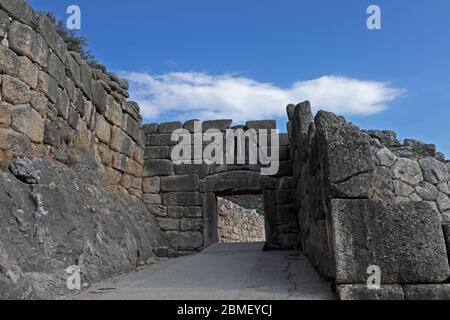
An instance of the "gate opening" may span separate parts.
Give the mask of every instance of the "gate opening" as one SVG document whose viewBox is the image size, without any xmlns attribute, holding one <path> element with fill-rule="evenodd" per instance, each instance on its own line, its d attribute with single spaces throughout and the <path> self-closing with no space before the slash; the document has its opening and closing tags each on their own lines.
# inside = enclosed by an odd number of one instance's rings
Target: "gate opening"
<svg viewBox="0 0 450 320">
<path fill-rule="evenodd" d="M 256 195 L 238 195 L 217 197 L 217 230 L 219 243 L 241 243 L 262 242 L 266 242 L 264 205 L 264 199 L 261 193 Z"/>
</svg>

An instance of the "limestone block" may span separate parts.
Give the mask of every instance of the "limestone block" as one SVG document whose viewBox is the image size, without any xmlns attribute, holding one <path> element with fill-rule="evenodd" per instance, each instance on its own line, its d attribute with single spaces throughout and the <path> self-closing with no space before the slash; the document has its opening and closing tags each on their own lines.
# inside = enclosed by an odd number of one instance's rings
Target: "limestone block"
<svg viewBox="0 0 450 320">
<path fill-rule="evenodd" d="M 37 21 L 37 26 L 36 30 L 44 38 L 46 42 L 49 46 L 57 55 L 61 59 L 62 63 L 65 63 L 66 59 L 67 46 L 57 32 L 53 22 L 50 20 L 46 14 L 39 14 Z"/>
<path fill-rule="evenodd" d="M 95 132 L 100 141 L 106 144 L 109 144 L 111 136 L 111 129 L 110 125 L 105 119 L 103 116 L 98 116 L 97 119 L 96 127 Z"/>
<path fill-rule="evenodd" d="M 16 132 L 10 129 L 0 129 L 0 149 L 5 150 L 9 150 L 16 154 L 23 154 L 28 151 L 31 147 L 31 143 L 29 138 L 25 135 L 21 133 Z"/>
<path fill-rule="evenodd" d="M 2 10 L 0 10 L 0 38 L 4 38 L 6 36 L 9 29 L 10 20 L 8 14 Z M 1 58 L 0 61 L 2 60 Z"/>
<path fill-rule="evenodd" d="M 341 300 L 381 300 L 385 301 L 390 300 L 404 300 L 404 295 L 403 291 L 402 286 L 398 285 L 389 285 L 383 286 L 378 290 L 372 290 L 368 289 L 367 285 L 342 285 L 338 287 L 338 295 Z"/>
<path fill-rule="evenodd" d="M 162 123 L 159 125 L 158 132 L 164 134 L 172 134 L 175 130 L 183 128 L 182 127 L 182 123 L 180 122 L 169 122 L 167 123 Z"/>
<path fill-rule="evenodd" d="M 16 78 L 12 77 L 8 75 L 2 75 L 2 89 L 1 93 L 2 95 L 2 99 L 13 104 L 26 104 L 30 102 L 31 95 L 29 87 L 24 83 Z"/>
<path fill-rule="evenodd" d="M 128 172 L 128 167 L 127 156 L 123 154 L 117 153 L 115 155 L 114 153 L 113 168 L 115 168 L 115 169 L 125 173 Z"/>
<path fill-rule="evenodd" d="M 433 185 L 427 182 L 422 182 L 420 185 L 415 188 L 416 193 L 422 198 L 426 201 L 434 201 L 437 199 L 439 194 L 439 190 Z"/>
<path fill-rule="evenodd" d="M 58 89 L 58 96 L 57 100 L 56 105 L 58 111 L 58 115 L 65 119 L 67 119 L 69 114 L 69 110 L 70 104 L 69 98 L 67 94 L 64 90 Z"/>
<path fill-rule="evenodd" d="M 162 203 L 162 199 L 160 195 L 158 194 L 144 194 L 143 196 L 143 200 L 145 204 L 150 205 L 161 205 Z"/>
<path fill-rule="evenodd" d="M 419 160 L 420 167 L 422 168 L 423 174 L 425 181 L 435 185 L 436 184 L 450 181 L 450 168 L 444 163 L 434 158 L 429 157 L 424 159 Z"/>
<path fill-rule="evenodd" d="M 85 117 L 83 116 L 87 115 L 87 109 L 84 96 L 81 90 L 80 89 L 76 89 L 75 91 L 74 104 L 75 108 L 78 112 L 80 115 L 80 117 Z"/>
<path fill-rule="evenodd" d="M 77 111 L 71 108 L 69 108 L 69 115 L 67 121 L 71 128 L 77 131 L 79 130 L 80 115 L 79 114 Z"/>
<path fill-rule="evenodd" d="M 81 77 L 81 70 L 79 65 L 76 61 L 71 54 L 67 54 L 66 59 L 66 68 L 68 72 L 68 74 L 72 79 L 77 86 L 80 87 L 82 86 Z"/>
<path fill-rule="evenodd" d="M 285 223 L 294 222 L 298 221 L 298 214 L 297 209 L 295 205 L 277 205 L 276 218 L 277 223 Z"/>
<path fill-rule="evenodd" d="M 299 104 L 295 108 L 293 117 L 292 121 L 294 134 L 296 137 L 297 144 L 296 147 L 299 152 L 299 158 L 300 162 L 304 162 L 307 158 L 308 134 L 310 125 L 314 121 L 309 100 L 304 102 Z"/>
<path fill-rule="evenodd" d="M 146 160 L 144 166 L 144 177 L 163 176 L 168 176 L 174 174 L 174 167 L 172 162 L 168 160 Z"/>
<path fill-rule="evenodd" d="M 145 148 L 144 158 L 145 160 L 150 159 L 170 159 L 170 157 L 169 146 L 149 146 Z"/>
<path fill-rule="evenodd" d="M 450 284 L 433 284 L 429 285 L 405 285 L 403 288 L 405 296 L 405 300 L 412 300 L 416 301 L 423 300 L 429 300 L 427 301 L 435 300 L 444 301 L 450 300 Z"/>
<path fill-rule="evenodd" d="M 394 177 L 412 186 L 417 186 L 421 182 L 422 182 L 424 178 L 422 174 L 422 170 L 417 162 L 413 160 L 405 158 L 399 158 L 393 167 Z"/>
<path fill-rule="evenodd" d="M 206 121 L 202 122 L 202 126 L 203 132 L 207 132 L 205 131 L 212 129 L 217 129 L 221 131 L 225 131 L 225 130 L 229 129 L 232 123 L 232 120 L 226 119 L 224 120 L 218 120 Z"/>
<path fill-rule="evenodd" d="M 327 183 L 331 184 L 333 195 L 346 198 L 368 198 L 373 195 L 375 178 L 374 173 L 375 168 L 372 158 L 372 154 L 370 146 L 370 137 L 362 132 L 355 126 L 347 122 L 342 118 L 328 112 L 320 111 L 317 115 L 315 121 L 317 132 L 318 145 L 320 149 L 320 153 L 327 165 L 325 169 L 326 171 Z M 320 160 L 316 158 L 313 162 L 317 164 Z"/>
<path fill-rule="evenodd" d="M 10 75 L 14 77 L 17 76 L 20 69 L 20 61 L 17 55 L 11 50 L 10 49 L 3 46 L 0 46 L 0 71 L 2 74 L 6 74 Z"/>
<path fill-rule="evenodd" d="M 4 102 L 0 102 L 0 127 L 3 128 L 9 128 L 11 125 L 11 106 L 8 104 Z"/>
<path fill-rule="evenodd" d="M 140 126 L 138 122 L 129 115 L 127 114 L 123 114 L 122 124 L 122 128 L 132 137 L 134 141 L 138 141 L 140 133 Z"/>
<path fill-rule="evenodd" d="M 52 53 L 49 57 L 47 70 L 50 75 L 56 80 L 61 87 L 65 88 L 67 87 L 67 83 L 66 70 L 64 64 L 56 54 Z"/>
<path fill-rule="evenodd" d="M 367 283 L 367 268 L 372 265 L 379 266 L 382 272 L 382 284 L 409 283 L 438 283 L 447 280 L 450 274 L 446 247 L 439 216 L 428 203 L 407 201 L 397 204 L 380 202 L 368 200 L 333 200 L 331 206 L 331 224 L 333 248 L 336 268 L 336 283 Z"/>
<path fill-rule="evenodd" d="M 147 206 L 151 214 L 152 214 L 156 217 L 167 217 L 168 215 L 167 208 L 166 206 L 158 205 L 149 205 Z"/>
<path fill-rule="evenodd" d="M 81 74 L 82 88 L 83 91 L 90 100 L 93 100 L 93 88 L 92 86 L 95 81 L 93 81 L 93 78 L 92 69 L 87 63 L 83 62 L 80 65 Z M 98 112 L 101 113 L 101 106 L 96 106 L 96 108 L 99 108 Z M 98 99 L 101 97 L 97 97 Z"/>
<path fill-rule="evenodd" d="M 180 227 L 181 231 L 197 231 L 202 232 L 203 228 L 203 219 L 187 219 L 185 218 L 181 220 L 181 222 Z"/>
<path fill-rule="evenodd" d="M 165 233 L 166 236 L 169 242 L 174 248 L 183 249 L 187 250 L 188 249 L 195 249 L 199 248 L 203 246 L 203 238 L 201 232 L 182 232 L 170 231 Z"/>
<path fill-rule="evenodd" d="M 112 123 L 117 126 L 121 126 L 122 124 L 122 109 L 120 104 L 116 102 L 116 100 L 110 95 L 108 95 L 106 101 L 106 108 L 105 117 Z"/>
<path fill-rule="evenodd" d="M 156 220 L 163 231 L 179 231 L 180 229 L 180 223 L 181 221 L 177 219 L 165 218 L 157 218 Z"/>
<path fill-rule="evenodd" d="M 167 193 L 163 195 L 163 204 L 169 206 L 201 206 L 203 201 L 202 198 L 202 194 L 195 192 L 170 192 L 172 193 Z"/>
<path fill-rule="evenodd" d="M 32 28 L 26 25 L 20 23 L 16 21 L 13 21 L 10 26 L 8 37 L 10 48 L 18 54 L 26 56 L 31 60 L 37 63 L 44 68 L 46 68 L 48 63 L 49 51 L 44 39 L 43 40 L 42 36 L 34 32 Z"/>
<path fill-rule="evenodd" d="M 186 207 L 175 206 L 172 206 L 168 207 L 168 216 L 171 218 L 175 219 L 179 219 L 183 218 L 183 216 L 184 208 L 188 208 Z"/>
<path fill-rule="evenodd" d="M 161 178 L 161 189 L 163 192 L 184 191 L 195 191 L 199 189 L 199 179 L 197 175 L 185 175 L 183 176 L 177 176 L 165 177 Z"/>
<path fill-rule="evenodd" d="M 111 137 L 110 146 L 112 150 L 125 154 L 130 157 L 132 156 L 134 149 L 134 143 L 132 140 L 121 128 L 117 127 L 113 127 L 112 129 L 112 133 Z"/>
<path fill-rule="evenodd" d="M 143 131 L 148 135 L 149 134 L 154 134 L 158 132 L 159 125 L 155 123 L 151 124 L 146 124 L 142 126 Z"/>
<path fill-rule="evenodd" d="M 40 71 L 38 77 L 38 83 L 37 87 L 41 92 L 45 93 L 51 102 L 55 103 L 57 102 L 58 92 L 58 85 L 56 81 L 50 76 L 44 72 Z"/>
<path fill-rule="evenodd" d="M 253 191 L 260 191 L 268 188 L 272 189 L 276 187 L 277 183 L 277 179 L 266 176 L 262 176 L 259 172 L 241 171 L 232 171 L 209 176 L 203 179 L 200 184 L 200 190 L 203 192 L 231 192 L 244 191 L 248 192 Z"/>
<path fill-rule="evenodd" d="M 43 142 L 44 134 L 44 121 L 40 114 L 36 111 L 29 105 L 20 105 L 12 108 L 12 128 L 16 131 L 25 134 L 30 140 L 34 142 L 39 143 Z"/>
<path fill-rule="evenodd" d="M 258 121 L 250 121 L 246 122 L 246 127 L 251 128 L 249 129 L 262 130 L 262 129 L 269 130 L 275 130 L 277 126 L 277 124 L 275 120 L 260 120 Z"/>
<path fill-rule="evenodd" d="M 194 174 L 198 175 L 201 180 L 209 174 L 210 167 L 208 165 L 204 164 L 193 164 L 185 165 L 187 164 L 183 165 L 175 165 L 174 168 L 176 174 L 179 175 L 185 175 Z"/>
<path fill-rule="evenodd" d="M 141 165 L 132 159 L 129 159 L 128 157 L 127 162 L 128 172 L 135 177 L 139 178 L 142 177 L 143 172 L 143 168 L 142 165 Z"/>
<path fill-rule="evenodd" d="M 0 7 L 8 13 L 14 18 L 26 24 L 30 25 L 34 22 L 35 16 L 32 7 L 24 0 L 2 0 L 0 3 Z"/>
<path fill-rule="evenodd" d="M 381 165 L 390 168 L 397 160 L 397 156 L 391 152 L 388 148 L 382 148 L 382 149 L 378 151 L 377 156 L 378 160 L 379 160 Z"/>
<path fill-rule="evenodd" d="M 98 81 L 92 80 L 92 86 L 91 84 L 92 90 L 92 101 L 98 113 L 103 114 L 105 113 L 106 109 L 106 100 L 107 94 L 104 88 Z"/>
</svg>

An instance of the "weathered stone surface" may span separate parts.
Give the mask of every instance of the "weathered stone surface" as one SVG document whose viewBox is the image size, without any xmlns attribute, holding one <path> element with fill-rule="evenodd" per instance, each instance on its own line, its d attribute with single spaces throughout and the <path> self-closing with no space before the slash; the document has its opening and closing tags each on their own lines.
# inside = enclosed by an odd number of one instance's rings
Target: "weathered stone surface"
<svg viewBox="0 0 450 320">
<path fill-rule="evenodd" d="M 3 74 L 7 74 L 13 76 L 13 77 L 18 75 L 18 72 L 20 68 L 20 63 L 19 59 L 15 53 L 9 49 L 3 46 L 0 46 L 0 72 Z"/>
<path fill-rule="evenodd" d="M 159 125 L 156 123 L 152 123 L 154 124 L 145 124 L 142 126 L 142 130 L 148 135 L 149 134 L 153 134 L 158 132 Z"/>
<path fill-rule="evenodd" d="M 123 114 L 122 124 L 122 128 L 132 137 L 135 142 L 139 139 L 140 131 L 140 126 L 137 121 L 133 119 L 130 115 L 126 114 Z"/>
<path fill-rule="evenodd" d="M 159 225 L 163 231 L 179 231 L 180 229 L 180 225 L 181 221 L 176 219 L 164 218 L 157 218 L 157 221 Z"/>
<path fill-rule="evenodd" d="M 407 197 L 411 196 L 414 192 L 415 190 L 409 185 L 403 182 L 396 180 L 392 183 L 394 183 L 394 188 L 396 195 L 403 197 Z"/>
<path fill-rule="evenodd" d="M 92 80 L 92 86 L 91 84 L 92 90 L 92 101 L 94 104 L 98 113 L 103 114 L 105 113 L 106 109 L 106 99 L 107 95 L 105 90 L 102 85 L 98 82 L 94 80 Z"/>
<path fill-rule="evenodd" d="M 202 232 L 180 232 L 170 231 L 165 233 L 166 237 L 167 237 L 169 242 L 174 248 L 181 249 L 194 249 L 202 247 L 203 243 Z"/>
<path fill-rule="evenodd" d="M 175 172 L 177 175 L 182 175 L 197 174 L 201 180 L 209 174 L 210 167 L 208 165 L 204 164 L 191 164 L 189 165 L 176 165 L 174 166 Z"/>
<path fill-rule="evenodd" d="M 11 125 L 11 114 L 10 105 L 7 104 L 3 102 L 0 102 L 0 127 L 3 128 L 9 128 Z"/>
<path fill-rule="evenodd" d="M 170 159 L 170 157 L 169 146 L 148 146 L 150 147 L 146 147 L 144 157 L 144 159 Z"/>
<path fill-rule="evenodd" d="M 68 118 L 69 112 L 70 103 L 69 98 L 67 94 L 64 90 L 58 89 L 58 96 L 56 104 L 56 106 L 58 110 L 58 115 L 66 119 Z"/>
<path fill-rule="evenodd" d="M 421 168 L 416 161 L 410 159 L 404 158 L 399 158 L 393 167 L 394 177 L 412 186 L 416 186 L 423 181 L 423 177 Z"/>
<path fill-rule="evenodd" d="M 97 119 L 95 132 L 100 141 L 106 144 L 109 144 L 111 136 L 111 128 L 109 124 L 105 119 L 103 116 L 98 116 Z"/>
<path fill-rule="evenodd" d="M 30 159 L 22 157 L 17 157 L 19 158 L 14 159 L 13 163 L 9 166 L 10 172 L 20 180 L 28 184 L 39 184 L 40 180 L 39 171 L 34 168 L 33 163 Z"/>
<path fill-rule="evenodd" d="M 66 59 L 66 63 L 65 65 L 69 75 L 77 86 L 80 87 L 82 86 L 81 77 L 81 70 L 79 65 L 75 59 L 71 54 L 67 54 Z"/>
<path fill-rule="evenodd" d="M 44 72 L 40 71 L 38 77 L 38 84 L 37 88 L 44 93 L 45 93 L 49 100 L 55 103 L 57 102 L 58 92 L 58 85 L 56 81 L 50 76 Z"/>
<path fill-rule="evenodd" d="M 156 217 L 167 217 L 168 214 L 166 206 L 158 205 L 147 205 L 148 209 L 149 209 L 150 213 Z"/>
<path fill-rule="evenodd" d="M 202 218 L 203 214 L 202 209 L 202 207 L 190 206 L 183 206 L 185 207 L 177 206 L 172 206 L 168 207 L 168 215 L 173 218 Z"/>
<path fill-rule="evenodd" d="M 130 157 L 132 156 L 133 152 L 134 143 L 132 140 L 121 128 L 117 127 L 113 127 L 112 130 L 110 145 L 111 149 L 118 152 L 125 154 Z"/>
<path fill-rule="evenodd" d="M 420 185 L 415 188 L 416 193 L 422 198 L 426 201 L 434 201 L 437 199 L 439 195 L 439 191 L 435 186 L 431 184 L 426 182 L 422 182 Z"/>
<path fill-rule="evenodd" d="M 366 283 L 368 266 L 375 265 L 380 267 L 383 273 L 382 284 L 409 283 L 437 283 L 445 281 L 450 275 L 446 246 L 439 218 L 437 214 L 429 204 L 422 202 L 404 202 L 400 204 L 385 203 L 367 200 L 332 200 L 331 212 L 332 235 L 336 268 L 336 283 Z"/>
<path fill-rule="evenodd" d="M 398 285 L 387 285 L 378 290 L 371 290 L 367 288 L 367 285 L 342 285 L 338 287 L 338 295 L 341 300 L 392 300 L 404 300 L 404 295 L 403 291 L 402 286 Z"/>
<path fill-rule="evenodd" d="M 382 131 L 378 130 L 370 130 L 366 131 L 363 132 L 365 132 L 371 137 L 376 139 L 384 145 L 389 148 L 392 147 L 398 147 L 401 145 L 397 138 L 397 136 L 395 132 L 386 130 Z"/>
<path fill-rule="evenodd" d="M 172 193 L 167 193 L 163 195 L 163 204 L 169 206 L 201 206 L 202 204 L 202 196 L 200 193 L 194 192 L 170 192 Z"/>
<path fill-rule="evenodd" d="M 9 29 L 10 20 L 8 14 L 2 10 L 0 10 L 0 38 L 2 38 L 6 36 Z"/>
<path fill-rule="evenodd" d="M 246 122 L 246 127 L 250 128 L 251 129 L 259 130 L 263 129 L 268 130 L 275 130 L 277 125 L 275 120 L 262 120 L 258 121 L 250 121 Z"/>
<path fill-rule="evenodd" d="M 180 230 L 183 231 L 197 231 L 202 232 L 203 228 L 203 219 L 182 219 L 180 225 Z"/>
<path fill-rule="evenodd" d="M 450 168 L 444 163 L 434 158 L 429 157 L 424 159 L 419 160 L 420 167 L 422 168 L 424 179 L 428 182 L 432 184 L 438 184 L 436 183 L 446 182 L 450 181 Z"/>
<path fill-rule="evenodd" d="M 450 300 L 450 284 L 432 284 L 428 285 L 405 285 L 403 288 L 405 296 L 405 300 L 412 300 L 416 301 L 421 300 Z"/>
<path fill-rule="evenodd" d="M 42 36 L 51 49 L 57 54 L 60 59 L 64 62 L 66 61 L 66 55 L 67 47 L 63 40 L 59 35 L 55 28 L 54 23 L 50 20 L 46 14 L 39 14 L 37 21 L 37 30 Z"/>
<path fill-rule="evenodd" d="M 206 121 L 202 122 L 202 128 L 203 132 L 207 132 L 205 131 L 212 129 L 217 129 L 221 131 L 225 131 L 225 130 L 229 129 L 232 123 L 232 120 L 226 119 L 224 120 L 218 120 Z"/>
<path fill-rule="evenodd" d="M 25 135 L 21 133 L 18 133 L 12 130 L 8 129 L 0 129 L 0 149 L 8 150 L 15 154 L 23 154 L 28 151 L 31 147 L 31 143 L 29 138 Z"/>
<path fill-rule="evenodd" d="M 33 166 L 29 169 L 40 173 L 40 184 L 30 188 L 8 171 L 3 172 L 0 176 L 0 235 L 2 268 L 0 286 L 0 299 L 57 299 L 60 292 L 69 294 L 66 284 L 66 277 L 62 276 L 67 267 L 77 261 L 82 271 L 82 282 L 94 283 L 121 273 L 132 272 L 138 266 L 154 259 L 154 249 L 160 247 L 170 247 L 154 218 L 142 202 L 129 196 L 128 193 L 116 191 L 102 184 L 102 174 L 96 170 L 96 163 L 86 155 L 81 155 L 79 163 L 70 168 L 58 162 L 49 163 L 38 159 L 32 159 Z M 7 272 L 13 277 L 3 277 Z"/>
<path fill-rule="evenodd" d="M 392 167 L 397 160 L 397 156 L 391 152 L 388 148 L 383 148 L 377 153 L 377 157 L 380 162 L 381 165 L 387 167 Z"/>
<path fill-rule="evenodd" d="M 45 68 L 47 65 L 49 53 L 48 47 L 45 43 L 44 39 L 40 35 L 36 33 L 28 26 L 15 21 L 13 21 L 10 26 L 9 34 L 8 37 L 10 48 L 18 54 L 26 56 L 33 61 Z"/>
<path fill-rule="evenodd" d="M 202 180 L 200 184 L 200 191 L 205 192 L 240 192 L 244 191 L 248 192 L 255 191 L 260 191 L 269 188 L 275 188 L 277 183 L 277 179 L 266 176 L 262 176 L 259 172 L 241 171 L 232 171 L 209 176 Z"/>
<path fill-rule="evenodd" d="M 143 189 L 144 193 L 159 193 L 160 191 L 160 178 L 158 177 L 153 177 L 151 178 L 144 178 L 143 181 Z"/>
<path fill-rule="evenodd" d="M 122 109 L 119 103 L 117 103 L 113 97 L 109 95 L 108 94 L 107 99 L 105 117 L 112 123 L 117 126 L 121 126 L 122 124 Z"/>
<path fill-rule="evenodd" d="M 38 76 L 38 67 L 31 62 L 28 58 L 22 56 L 22 57 L 19 58 L 20 62 L 20 66 L 19 70 L 18 77 L 20 80 L 28 85 L 33 89 L 37 88 Z"/>
<path fill-rule="evenodd" d="M 37 111 L 36 111 L 29 105 L 19 105 L 12 108 L 12 127 L 13 129 L 26 135 L 31 141 L 39 143 L 43 141 L 44 135 L 44 121 Z"/>
<path fill-rule="evenodd" d="M 187 175 L 183 176 L 179 176 L 163 177 L 161 180 L 161 191 L 166 192 L 197 191 L 199 188 L 199 179 L 197 175 Z"/>
<path fill-rule="evenodd" d="M 292 122 L 294 129 L 294 135 L 296 136 L 297 148 L 299 152 L 299 157 L 301 162 L 306 161 L 307 149 L 307 141 L 310 124 L 314 121 L 311 109 L 310 101 L 306 101 L 299 104 L 295 108 Z"/>
<path fill-rule="evenodd" d="M 375 168 L 372 159 L 372 155 L 370 147 L 370 137 L 362 132 L 355 126 L 346 122 L 345 119 L 338 117 L 331 113 L 320 111 L 317 115 L 315 121 L 317 129 L 318 142 L 324 159 L 328 165 L 326 172 L 327 178 L 332 186 L 332 191 L 337 197 L 368 198 L 373 194 L 375 177 L 373 173 Z"/>
<path fill-rule="evenodd" d="M 144 203 L 148 204 L 146 205 L 152 205 L 150 206 L 157 205 L 161 205 L 162 203 L 162 197 L 158 194 L 144 194 L 142 200 L 143 198 Z"/>
<path fill-rule="evenodd" d="M 49 74 L 56 80 L 61 87 L 65 88 L 67 87 L 67 83 L 66 70 L 64 64 L 56 54 L 52 53 L 49 57 L 48 61 L 48 65 L 47 69 Z"/>
<path fill-rule="evenodd" d="M 175 130 L 183 128 L 182 127 L 182 123 L 180 122 L 170 122 L 166 123 L 160 123 L 158 131 L 159 133 L 172 134 Z"/>
<path fill-rule="evenodd" d="M 125 173 L 128 170 L 127 159 L 126 155 L 122 154 L 115 154 L 113 158 L 113 168 Z"/>
<path fill-rule="evenodd" d="M 80 115 L 79 114 L 77 111 L 71 108 L 69 110 L 69 115 L 67 121 L 71 128 L 77 131 L 79 130 Z"/>
<path fill-rule="evenodd" d="M 26 24 L 31 25 L 35 18 L 35 16 L 32 7 L 24 0 L 2 0 L 0 3 L 0 7 L 8 13 L 14 18 Z"/>
<path fill-rule="evenodd" d="M 149 146 L 166 146 L 175 145 L 177 141 L 172 141 L 172 135 L 170 134 L 148 134 L 147 137 L 146 144 Z"/>
<path fill-rule="evenodd" d="M 144 170 L 144 177 L 163 176 L 168 176 L 174 174 L 174 167 L 172 162 L 168 160 L 147 160 L 145 161 Z"/>
<path fill-rule="evenodd" d="M 6 75 L 2 76 L 2 89 L 1 93 L 4 100 L 13 104 L 26 104 L 30 102 L 30 90 L 28 86 L 24 83 L 16 78 Z"/>
<path fill-rule="evenodd" d="M 445 212 L 449 210 L 450 210 L 450 200 L 448 196 L 442 193 L 439 193 L 436 200 L 437 205 L 440 212 Z"/>
<path fill-rule="evenodd" d="M 89 99 L 93 99 L 93 88 L 92 86 L 95 81 L 93 81 L 93 79 L 92 68 L 86 63 L 84 62 L 80 64 L 82 87 L 83 91 Z M 101 106 L 97 106 L 95 107 L 101 109 Z M 101 96 L 96 98 L 101 99 Z M 98 91 L 101 91 L 100 87 Z"/>
</svg>

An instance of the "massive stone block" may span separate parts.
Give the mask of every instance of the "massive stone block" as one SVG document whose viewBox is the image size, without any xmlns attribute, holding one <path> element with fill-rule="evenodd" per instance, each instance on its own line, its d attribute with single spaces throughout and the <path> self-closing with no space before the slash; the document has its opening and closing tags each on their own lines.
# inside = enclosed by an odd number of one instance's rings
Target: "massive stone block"
<svg viewBox="0 0 450 320">
<path fill-rule="evenodd" d="M 184 175 L 186 176 L 181 176 L 163 177 L 161 180 L 161 190 L 164 192 L 197 191 L 199 188 L 199 179 L 197 175 Z"/>
<path fill-rule="evenodd" d="M 276 189 L 277 180 L 274 178 L 266 176 L 262 176 L 259 172 L 241 171 L 232 171 L 209 176 L 202 180 L 200 184 L 200 190 L 203 192 L 243 192 L 260 191 L 266 189 Z"/>
<path fill-rule="evenodd" d="M 67 86 L 67 81 L 65 65 L 63 63 L 57 55 L 52 53 L 49 57 L 47 70 L 50 75 L 56 80 L 61 87 L 66 88 Z"/>
<path fill-rule="evenodd" d="M 53 22 L 50 20 L 46 14 L 39 14 L 37 21 L 37 32 L 39 32 L 46 41 L 50 48 L 56 53 L 63 63 L 66 61 L 66 57 L 67 47 L 65 43 L 62 39 L 57 32 Z"/>
<path fill-rule="evenodd" d="M 183 250 L 190 250 L 199 248 L 203 246 L 203 238 L 201 232 L 185 232 L 169 231 L 165 233 L 165 234 L 168 239 L 169 243 L 175 248 Z"/>
<path fill-rule="evenodd" d="M 399 285 L 387 285 L 378 290 L 371 290 L 367 288 L 367 285 L 342 285 L 338 287 L 338 295 L 341 300 L 392 300 L 404 300 L 404 295 L 402 287 Z"/>
<path fill-rule="evenodd" d="M 18 57 L 14 52 L 7 48 L 3 46 L 0 46 L 0 72 L 3 74 L 8 74 L 14 77 L 18 75 L 19 68 L 20 66 L 20 62 Z"/>
<path fill-rule="evenodd" d="M 2 10 L 0 10 L 0 38 L 2 38 L 6 36 L 9 29 L 10 20 L 8 14 Z"/>
<path fill-rule="evenodd" d="M 20 62 L 20 67 L 18 75 L 18 78 L 23 82 L 30 86 L 33 89 L 35 89 L 37 85 L 38 79 L 38 67 L 34 64 L 26 57 L 21 57 L 19 58 Z"/>
<path fill-rule="evenodd" d="M 444 282 L 450 275 L 450 271 L 444 237 L 438 215 L 428 203 L 412 202 L 405 202 L 398 204 L 386 203 L 368 200 L 333 200 L 331 206 L 331 225 L 334 257 L 336 266 L 336 282 L 344 284 L 353 283 L 367 283 L 367 268 L 373 265 L 381 267 L 383 284 L 434 283 Z"/>
<path fill-rule="evenodd" d="M 26 24 L 31 25 L 35 19 L 35 15 L 33 10 L 31 6 L 24 0 L 2 0 L 0 3 L 0 7 L 10 14 L 14 18 Z"/>
<path fill-rule="evenodd" d="M 13 104 L 25 104 L 29 103 L 31 98 L 30 91 L 29 87 L 24 83 L 16 78 L 6 75 L 2 76 L 2 89 L 1 91 L 2 99 Z"/>
<path fill-rule="evenodd" d="M 168 176 L 174 174 L 174 167 L 172 162 L 168 160 L 147 160 L 145 161 L 144 170 L 144 177 L 163 176 Z"/>
<path fill-rule="evenodd" d="M 163 194 L 163 204 L 169 206 L 201 206 L 203 202 L 202 198 L 202 194 L 195 192 L 173 192 L 169 193 Z"/>
<path fill-rule="evenodd" d="M 37 88 L 44 93 L 45 93 L 51 102 L 55 103 L 57 102 L 58 92 L 58 85 L 56 81 L 50 76 L 44 72 L 40 71 L 38 77 L 38 84 Z"/>
<path fill-rule="evenodd" d="M 450 284 L 440 284 L 436 285 L 405 285 L 403 288 L 405 296 L 405 300 L 411 300 L 415 301 L 422 300 L 450 300 Z"/>
<path fill-rule="evenodd" d="M 44 68 L 47 66 L 49 51 L 44 39 L 38 34 L 34 32 L 32 28 L 28 26 L 15 21 L 13 21 L 10 26 L 8 39 L 9 41 L 10 48 L 17 53 L 21 55 L 27 56 L 32 61 L 36 62 Z"/>
<path fill-rule="evenodd" d="M 331 196 L 342 198 L 370 198 L 374 191 L 374 172 L 375 168 L 370 147 L 370 137 L 366 134 L 362 132 L 355 126 L 346 122 L 344 118 L 340 117 L 328 112 L 320 111 L 317 115 L 315 121 L 317 132 L 318 145 L 320 149 L 321 158 L 314 161 L 322 161 L 327 164 L 325 169 L 326 186 Z"/>
<path fill-rule="evenodd" d="M 29 105 L 22 105 L 16 106 L 12 109 L 12 128 L 15 130 L 24 134 L 32 141 L 38 143 L 42 142 L 44 137 L 44 121 L 37 111 L 36 111 Z"/>
</svg>

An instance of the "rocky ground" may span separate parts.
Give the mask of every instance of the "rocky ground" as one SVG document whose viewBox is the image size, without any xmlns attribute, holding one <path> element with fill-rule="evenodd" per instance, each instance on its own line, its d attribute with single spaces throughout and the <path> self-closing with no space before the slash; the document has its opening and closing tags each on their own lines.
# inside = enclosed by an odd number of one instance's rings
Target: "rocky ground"
<svg viewBox="0 0 450 320">
<path fill-rule="evenodd" d="M 151 262 L 155 256 L 154 251 L 161 247 L 168 247 L 156 222 L 143 203 L 127 193 L 107 188 L 95 163 L 88 155 L 81 155 L 71 167 L 55 162 L 48 162 L 39 158 L 16 158 L 10 166 L 3 164 L 0 170 L 0 266 L 0 299 L 53 299 L 68 293 L 66 283 L 68 276 L 66 271 L 69 266 L 78 265 L 81 269 L 81 281 L 85 284 L 91 284 L 118 274 L 135 270 L 137 266 Z"/>
</svg>

